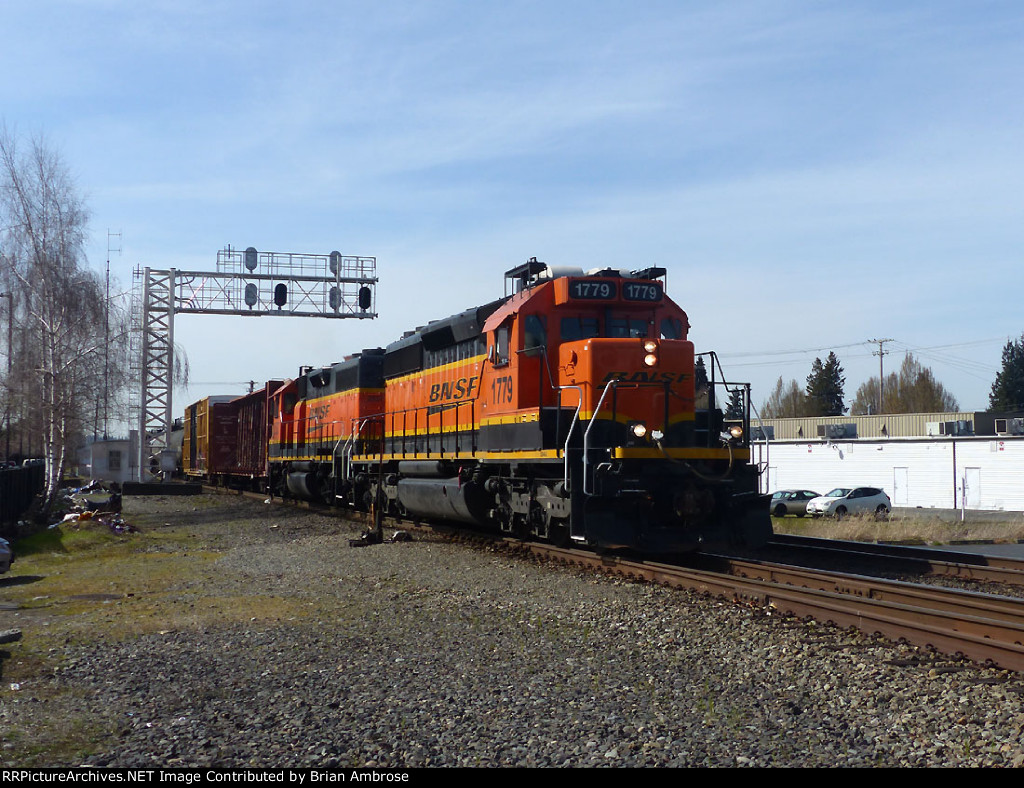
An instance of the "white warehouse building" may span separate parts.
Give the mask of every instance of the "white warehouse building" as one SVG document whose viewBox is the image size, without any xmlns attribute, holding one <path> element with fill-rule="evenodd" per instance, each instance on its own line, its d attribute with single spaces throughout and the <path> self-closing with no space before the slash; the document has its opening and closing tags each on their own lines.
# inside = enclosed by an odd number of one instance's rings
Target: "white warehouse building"
<svg viewBox="0 0 1024 788">
<path fill-rule="evenodd" d="M 754 434 L 762 438 L 752 444 L 751 460 L 762 469 L 761 491 L 768 493 L 781 489 L 811 489 L 823 494 L 836 487 L 872 486 L 884 489 L 895 507 L 992 512 L 1024 512 L 1024 423 L 1019 419 L 998 418 L 990 414 L 957 413 L 878 417 L 833 417 L 767 420 L 755 424 Z M 771 440 L 775 433 L 812 436 Z M 915 437 L 898 434 L 906 431 L 919 431 Z M 875 434 L 859 438 L 859 431 Z M 921 424 L 926 425 L 924 436 L 919 433 Z M 974 434 L 976 425 L 979 431 L 992 434 Z M 874 421 L 859 424 L 859 419 Z"/>
</svg>

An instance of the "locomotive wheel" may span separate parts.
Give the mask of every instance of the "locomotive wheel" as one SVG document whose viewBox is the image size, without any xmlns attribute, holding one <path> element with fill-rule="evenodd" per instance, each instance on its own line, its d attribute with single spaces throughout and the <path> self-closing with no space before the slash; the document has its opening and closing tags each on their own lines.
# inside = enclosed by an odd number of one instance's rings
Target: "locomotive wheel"
<svg viewBox="0 0 1024 788">
<path fill-rule="evenodd" d="M 569 546 L 570 540 L 570 529 L 568 523 L 564 521 L 552 521 L 549 530 L 549 538 L 551 543 L 556 547 L 563 548 Z"/>
</svg>

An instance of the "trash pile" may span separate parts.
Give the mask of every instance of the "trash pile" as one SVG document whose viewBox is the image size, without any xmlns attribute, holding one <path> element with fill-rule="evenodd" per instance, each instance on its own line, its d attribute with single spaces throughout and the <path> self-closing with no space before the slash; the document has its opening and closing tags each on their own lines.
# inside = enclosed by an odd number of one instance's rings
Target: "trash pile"
<svg viewBox="0 0 1024 788">
<path fill-rule="evenodd" d="M 121 514 L 122 508 L 122 499 L 120 485 L 115 482 L 93 480 L 82 487 L 68 490 L 64 500 L 58 509 L 67 513 L 61 520 L 52 524 L 50 528 L 65 526 L 79 528 L 88 523 L 98 523 L 108 528 L 115 534 L 137 533 L 138 529 L 125 521 Z"/>
</svg>

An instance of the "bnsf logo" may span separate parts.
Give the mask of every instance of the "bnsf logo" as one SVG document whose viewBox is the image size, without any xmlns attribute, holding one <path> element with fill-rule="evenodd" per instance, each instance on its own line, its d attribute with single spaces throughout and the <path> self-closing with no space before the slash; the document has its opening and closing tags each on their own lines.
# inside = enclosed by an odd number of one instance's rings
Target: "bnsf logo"
<svg viewBox="0 0 1024 788">
<path fill-rule="evenodd" d="M 329 404 L 323 404 L 310 408 L 309 415 L 310 420 L 315 421 L 321 421 L 325 419 L 329 412 L 330 408 Z"/>
<path fill-rule="evenodd" d="M 477 376 L 466 378 L 461 378 L 455 381 L 447 381 L 442 383 L 434 384 L 431 388 L 429 398 L 429 402 L 434 402 L 456 400 L 471 397 L 476 389 L 478 378 Z"/>
<path fill-rule="evenodd" d="M 601 383 L 606 384 L 612 380 L 616 380 L 627 383 L 679 383 L 691 376 L 685 373 L 644 371 L 632 372 L 634 373 L 620 372 L 609 372 Z"/>
</svg>

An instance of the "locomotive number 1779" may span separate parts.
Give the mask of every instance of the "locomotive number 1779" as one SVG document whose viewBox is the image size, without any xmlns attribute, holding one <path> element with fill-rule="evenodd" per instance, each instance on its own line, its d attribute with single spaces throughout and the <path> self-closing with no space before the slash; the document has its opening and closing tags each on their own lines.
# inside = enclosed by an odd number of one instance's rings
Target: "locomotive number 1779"
<svg viewBox="0 0 1024 788">
<path fill-rule="evenodd" d="M 493 379 L 491 388 L 492 402 L 497 403 L 511 403 L 513 396 L 513 377 L 509 375 L 497 377 Z"/>
</svg>

